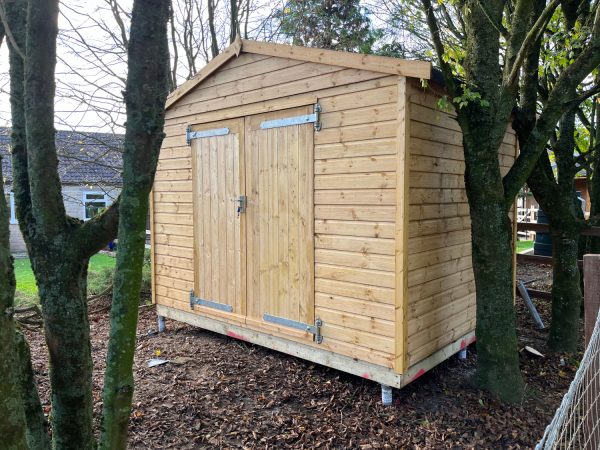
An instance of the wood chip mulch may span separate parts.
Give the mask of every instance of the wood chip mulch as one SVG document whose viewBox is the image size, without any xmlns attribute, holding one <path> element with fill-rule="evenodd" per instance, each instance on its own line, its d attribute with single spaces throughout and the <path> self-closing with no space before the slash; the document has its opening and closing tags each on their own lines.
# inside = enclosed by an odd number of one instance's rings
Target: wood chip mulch
<svg viewBox="0 0 600 450">
<path fill-rule="evenodd" d="M 553 415 L 576 370 L 577 360 L 547 354 L 545 343 L 547 331 L 536 331 L 522 301 L 517 298 L 519 346 L 531 346 L 545 355 L 543 359 L 521 352 L 521 367 L 528 386 L 527 394 L 519 405 L 504 405 L 472 385 L 476 357 L 474 347 L 470 346 L 468 359 L 463 362 L 453 357 L 402 390 L 394 390 L 394 406 L 382 407 L 378 384 L 266 349 L 168 320 L 167 332 L 156 335 L 156 317 L 154 307 L 141 307 L 135 366 L 136 389 L 130 427 L 130 449 L 442 449 L 521 449 L 534 447 Z M 95 413 L 100 413 L 104 361 L 108 331 L 108 312 L 103 309 L 90 315 L 93 339 Z M 47 355 L 42 334 L 27 332 L 32 351 L 42 402 L 49 413 L 49 385 L 47 381 Z M 550 308 L 547 302 L 536 302 L 542 316 L 548 324 Z M 147 368 L 147 361 L 156 357 L 171 360 L 168 364 Z"/>
</svg>

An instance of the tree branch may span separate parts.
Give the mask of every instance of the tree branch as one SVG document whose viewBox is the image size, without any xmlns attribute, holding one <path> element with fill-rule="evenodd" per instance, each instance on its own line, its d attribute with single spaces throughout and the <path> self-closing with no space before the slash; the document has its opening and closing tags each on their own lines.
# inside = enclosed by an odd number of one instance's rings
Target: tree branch
<svg viewBox="0 0 600 450">
<path fill-rule="evenodd" d="M 76 237 L 82 244 L 80 247 L 83 253 L 83 257 L 88 258 L 95 254 L 107 245 L 110 241 L 115 239 L 117 236 L 119 217 L 119 213 L 120 197 L 104 211 L 83 224 L 76 233 Z"/>
</svg>

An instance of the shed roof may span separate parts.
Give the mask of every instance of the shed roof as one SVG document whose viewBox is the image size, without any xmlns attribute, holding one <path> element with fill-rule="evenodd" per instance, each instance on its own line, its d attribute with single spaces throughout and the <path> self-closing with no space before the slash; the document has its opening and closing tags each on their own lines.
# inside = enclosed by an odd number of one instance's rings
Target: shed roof
<svg viewBox="0 0 600 450">
<path fill-rule="evenodd" d="M 175 103 L 231 59 L 242 53 L 250 53 L 332 65 L 416 78 L 431 79 L 432 66 L 430 62 L 405 60 L 397 58 L 362 54 L 281 44 L 244 40 L 238 39 L 220 54 L 214 58 L 192 78 L 184 83 L 170 94 L 166 102 L 166 109 L 170 108 Z"/>
<path fill-rule="evenodd" d="M 122 156 L 124 136 L 116 134 L 104 133 L 80 132 L 64 130 L 56 130 L 56 144 L 59 163 L 58 169 L 61 182 L 64 184 L 122 185 Z M 2 170 L 6 183 L 12 183 L 12 168 L 10 160 L 10 128 L 0 127 L 0 156 L 2 156 Z"/>
</svg>

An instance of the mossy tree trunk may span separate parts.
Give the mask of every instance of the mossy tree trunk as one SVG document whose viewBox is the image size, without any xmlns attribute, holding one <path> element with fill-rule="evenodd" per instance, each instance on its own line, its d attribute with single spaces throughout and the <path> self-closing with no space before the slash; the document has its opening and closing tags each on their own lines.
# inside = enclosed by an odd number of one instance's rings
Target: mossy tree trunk
<svg viewBox="0 0 600 450">
<path fill-rule="evenodd" d="M 456 54 L 447 49 L 455 49 L 455 43 L 445 43 L 445 30 L 439 30 L 438 17 L 443 15 L 441 1 L 421 0 L 449 97 L 455 108 L 462 132 L 465 158 L 465 178 L 472 223 L 473 264 L 477 294 L 477 344 L 478 354 L 477 377 L 482 386 L 506 401 L 521 399 L 524 385 L 519 369 L 513 295 L 512 230 L 509 214 L 517 194 L 534 167 L 565 108 L 573 100 L 568 95 L 600 62 L 600 16 L 593 18 L 591 38 L 579 56 L 567 67 L 556 81 L 536 121 L 523 136 L 519 155 L 506 175 L 501 174 L 498 153 L 519 93 L 519 77 L 527 75 L 526 56 L 539 49 L 541 35 L 558 4 L 525 0 L 519 0 L 511 4 L 500 0 L 487 1 L 467 0 L 459 2 L 455 10 L 461 32 L 458 36 L 461 48 Z M 457 67 L 461 77 L 456 77 Z"/>
<path fill-rule="evenodd" d="M 1 192 L 0 201 L 0 346 L 3 355 L 0 359 L 0 435 L 2 442 L 2 447 L 8 450 L 27 450 L 25 410 L 22 401 L 22 391 L 19 381 L 19 361 L 18 357 L 14 316 L 14 298 L 16 285 L 9 242 L 9 218 L 4 189 L 2 174 L 1 155 L 0 157 L 0 188 Z"/>
<path fill-rule="evenodd" d="M 164 108 L 169 86 L 168 72 L 169 66 L 167 35 L 167 26 L 169 2 L 165 0 L 135 0 L 133 8 L 128 53 L 128 75 L 125 96 L 127 111 L 127 123 L 123 161 L 123 184 L 119 214 L 120 218 L 118 231 L 119 247 L 114 283 L 109 346 L 106 364 L 105 383 L 103 395 L 103 417 L 100 448 L 107 450 L 127 447 L 127 435 L 134 385 L 132 366 L 135 349 L 138 309 L 144 257 L 149 194 L 152 186 L 160 149 L 164 135 Z"/>
<path fill-rule="evenodd" d="M 89 258 L 115 236 L 118 219 L 118 202 L 102 214 L 85 223 L 67 216 L 64 206 L 55 144 L 54 113 L 56 46 L 58 11 L 58 1 L 30 0 L 15 0 L 5 4 L 7 18 L 14 40 L 9 46 L 11 90 L 12 146 L 13 180 L 17 216 L 28 250 L 40 295 L 46 340 L 49 352 L 50 378 L 52 389 L 52 425 L 53 449 L 92 449 L 95 445 L 92 426 L 92 365 L 86 299 L 87 266 Z M 28 398 L 28 421 L 41 417 L 34 398 Z M 25 360 L 23 368 L 29 367 Z"/>
</svg>

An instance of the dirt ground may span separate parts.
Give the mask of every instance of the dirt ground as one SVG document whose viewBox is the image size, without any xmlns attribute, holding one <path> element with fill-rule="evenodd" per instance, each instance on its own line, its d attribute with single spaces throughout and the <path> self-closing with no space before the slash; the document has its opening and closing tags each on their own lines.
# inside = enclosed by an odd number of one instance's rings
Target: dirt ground
<svg viewBox="0 0 600 450">
<path fill-rule="evenodd" d="M 375 383 L 256 346 L 167 320 L 167 332 L 156 334 L 156 318 L 154 307 L 141 307 L 135 365 L 136 387 L 130 432 L 130 447 L 136 449 L 391 449 L 515 449 L 532 448 L 542 435 L 576 370 L 576 361 L 568 360 L 562 364 L 560 354 L 538 358 L 521 351 L 521 367 L 528 386 L 527 394 L 520 404 L 511 406 L 504 405 L 473 387 L 470 380 L 475 368 L 475 352 L 472 345 L 465 362 L 453 357 L 402 390 L 394 390 L 394 406 L 382 407 L 380 399 L 380 386 Z M 108 316 L 106 312 L 91 313 L 94 358 L 95 412 L 101 411 L 101 389 L 108 330 Z M 546 331 L 536 331 L 522 301 L 517 299 L 519 346 L 529 345 L 546 355 Z M 47 357 L 41 334 L 28 333 L 43 403 L 48 412 Z M 524 279 L 540 277 L 535 289 L 548 288 L 549 269 L 532 267 L 520 267 L 519 276 Z M 148 369 L 147 361 L 158 356 L 173 362 Z M 548 324 L 549 302 L 537 302 L 542 317 Z"/>
</svg>

